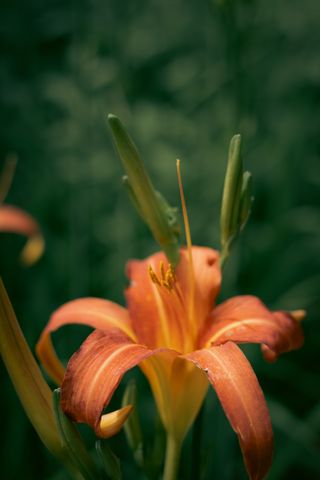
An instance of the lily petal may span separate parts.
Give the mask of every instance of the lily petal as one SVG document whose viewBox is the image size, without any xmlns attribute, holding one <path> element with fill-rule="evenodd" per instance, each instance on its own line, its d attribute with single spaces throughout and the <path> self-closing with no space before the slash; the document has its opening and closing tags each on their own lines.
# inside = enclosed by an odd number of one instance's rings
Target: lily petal
<svg viewBox="0 0 320 480">
<path fill-rule="evenodd" d="M 194 313 L 196 316 L 197 330 L 201 329 L 208 315 L 212 309 L 216 298 L 220 290 L 221 282 L 221 274 L 219 258 L 219 252 L 210 248 L 194 246 L 192 249 L 192 255 L 195 284 L 194 301 Z M 177 277 L 185 298 L 189 298 L 192 293 L 192 287 L 189 273 L 189 261 L 187 249 L 182 249 L 181 255 L 182 260 L 178 265 L 176 272 Z"/>
<path fill-rule="evenodd" d="M 208 378 L 215 390 L 233 430 L 237 433 L 247 470 L 251 480 L 262 480 L 270 468 L 272 459 L 273 443 L 272 427 L 268 410 L 261 388 L 249 362 L 239 348 L 234 344 L 230 342 L 223 345 L 199 350 L 184 356 L 207 373 Z"/>
<path fill-rule="evenodd" d="M 128 307 L 135 331 L 140 342 L 154 348 L 164 345 L 170 348 L 180 351 L 189 351 L 194 349 L 195 340 L 190 333 L 195 322 L 198 330 L 204 323 L 212 307 L 220 287 L 221 277 L 217 252 L 211 249 L 202 247 L 193 247 L 192 250 L 194 274 L 191 278 L 188 252 L 184 248 L 180 252 L 180 261 L 175 271 L 176 281 L 172 289 L 168 289 L 153 282 L 149 273 L 149 267 L 151 267 L 156 276 L 161 280 L 161 263 L 163 262 L 164 271 L 168 270 L 168 263 L 163 253 L 157 253 L 141 261 L 130 261 L 127 266 L 127 274 L 131 282 L 126 292 Z"/>
<path fill-rule="evenodd" d="M 95 330 L 85 341 L 80 348 L 71 358 L 68 364 L 61 389 L 61 406 L 66 414 L 75 421 L 88 424 L 94 429 L 97 436 L 104 437 L 105 433 L 103 427 L 104 421 L 102 415 L 104 409 L 108 404 L 115 390 L 126 372 L 147 358 L 159 352 L 159 350 L 150 350 L 145 346 L 134 343 L 125 335 L 119 331 L 110 332 Z"/>
<path fill-rule="evenodd" d="M 294 314 L 283 312 L 271 312 L 267 308 L 259 299 L 253 296 L 237 296 L 226 301 L 215 308 L 210 316 L 210 325 L 205 332 L 202 339 L 202 346 L 219 345 L 229 341 L 233 341 L 239 343 L 261 343 L 265 358 L 270 361 L 274 361 L 279 354 L 293 349 L 300 348 L 303 342 L 303 333 L 299 321 L 295 318 Z"/>
<path fill-rule="evenodd" d="M 190 427 L 193 423 L 199 411 L 208 390 L 209 383 L 205 373 L 183 357 L 177 357 L 173 362 L 170 379 L 171 391 L 171 405 L 172 410 L 171 419 L 171 424 L 168 425 L 167 430 L 180 441 L 184 438 Z"/>
<path fill-rule="evenodd" d="M 44 248 L 44 241 L 42 235 L 41 235 L 39 226 L 32 216 L 20 209 L 9 205 L 2 205 L 0 208 L 0 231 L 4 232 L 15 233 L 27 236 L 28 237 L 28 241 L 23 250 L 21 257 L 23 262 L 28 265 L 33 263 L 42 255 Z"/>
<path fill-rule="evenodd" d="M 44 367 L 49 375 L 57 384 L 61 384 L 64 373 L 64 368 L 57 356 L 51 341 L 50 334 L 61 327 L 68 324 L 81 324 L 102 330 L 118 329 L 133 339 L 135 338 L 131 325 L 127 309 L 110 301 L 96 298 L 82 298 L 67 303 L 62 306 L 53 313 L 36 346 L 36 352 Z"/>
<path fill-rule="evenodd" d="M 151 387 L 155 401 L 165 429 L 177 440 L 182 441 L 189 428 L 193 422 L 200 408 L 208 388 L 208 381 L 205 374 L 185 359 L 179 356 L 178 353 L 172 350 L 155 350 L 153 355 L 142 362 L 139 366 L 147 378 Z"/>
</svg>

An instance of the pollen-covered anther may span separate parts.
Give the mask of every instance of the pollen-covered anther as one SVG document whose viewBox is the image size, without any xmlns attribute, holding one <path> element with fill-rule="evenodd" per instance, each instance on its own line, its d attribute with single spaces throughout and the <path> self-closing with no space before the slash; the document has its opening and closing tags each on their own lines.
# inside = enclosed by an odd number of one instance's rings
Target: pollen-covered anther
<svg viewBox="0 0 320 480">
<path fill-rule="evenodd" d="M 151 266 L 151 264 L 148 268 L 149 275 L 153 283 L 159 286 L 161 286 L 161 283 L 158 278 L 156 274 L 153 270 Z"/>
<path fill-rule="evenodd" d="M 164 262 L 160 262 L 160 274 L 159 278 L 158 276 L 154 271 L 150 264 L 148 268 L 149 274 L 152 281 L 156 285 L 165 287 L 167 290 L 171 291 L 173 288 L 176 282 L 176 277 L 172 264 L 169 264 L 167 270 L 165 270 Z"/>
</svg>

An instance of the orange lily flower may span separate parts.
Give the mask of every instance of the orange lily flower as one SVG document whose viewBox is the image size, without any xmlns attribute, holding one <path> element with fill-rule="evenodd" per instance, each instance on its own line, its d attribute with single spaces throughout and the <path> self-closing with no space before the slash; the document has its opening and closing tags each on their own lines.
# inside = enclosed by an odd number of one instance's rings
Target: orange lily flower
<svg viewBox="0 0 320 480">
<path fill-rule="evenodd" d="M 0 232 L 18 233 L 29 238 L 22 252 L 21 257 L 22 261 L 27 265 L 34 263 L 42 254 L 44 249 L 44 241 L 38 224 L 31 215 L 19 208 L 9 205 L 3 205 L 3 201 L 4 201 L 11 185 L 16 163 L 16 159 L 13 157 L 8 157 L 4 169 L 0 178 Z"/>
<path fill-rule="evenodd" d="M 299 321 L 304 312 L 270 312 L 258 298 L 251 296 L 237 296 L 215 306 L 221 280 L 218 252 L 209 248 L 194 247 L 180 250 L 180 261 L 175 270 L 166 260 L 164 254 L 157 253 L 142 261 L 130 261 L 126 270 L 131 283 L 126 291 L 127 309 L 109 301 L 95 298 L 85 298 L 72 301 L 59 308 L 52 316 L 38 343 L 37 352 L 48 372 L 58 381 L 62 381 L 64 370 L 54 352 L 50 338 L 51 332 L 66 324 L 74 323 L 90 325 L 95 328 L 69 362 L 62 384 L 62 408 L 73 420 L 90 424 L 98 436 L 104 436 L 101 417 L 123 375 L 138 364 L 149 381 L 161 417 L 170 439 L 180 445 L 195 418 L 204 399 L 209 383 L 213 386 L 232 427 L 238 435 L 247 470 L 251 479 L 262 479 L 270 467 L 272 455 L 273 436 L 269 414 L 263 394 L 252 368 L 237 343 L 261 343 L 266 359 L 273 360 L 281 353 L 300 347 L 304 341 Z"/>
</svg>

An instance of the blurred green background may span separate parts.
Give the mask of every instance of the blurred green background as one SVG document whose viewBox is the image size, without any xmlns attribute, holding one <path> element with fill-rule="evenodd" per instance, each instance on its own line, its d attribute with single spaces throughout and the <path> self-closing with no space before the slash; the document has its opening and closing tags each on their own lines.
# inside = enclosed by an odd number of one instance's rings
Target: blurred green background
<svg viewBox="0 0 320 480">
<path fill-rule="evenodd" d="M 245 166 L 253 172 L 255 200 L 252 217 L 225 270 L 221 299 L 237 294 L 256 294 L 271 308 L 308 309 L 308 317 L 304 324 L 306 340 L 303 350 L 283 355 L 275 365 L 264 364 L 257 347 L 246 349 L 266 395 L 274 425 L 276 449 L 269 480 L 320 479 L 319 325 L 320 245 L 320 133 L 320 9 L 317 0 L 248 1 L 224 0 L 140 0 L 122 1 L 2 0 L 0 22 L 0 122 L 0 168 L 8 152 L 16 152 L 20 161 L 7 202 L 22 207 L 35 216 L 41 224 L 46 241 L 46 255 L 31 269 L 22 268 L 18 258 L 25 240 L 15 235 L 0 234 L 0 271 L 29 344 L 33 347 L 51 312 L 62 303 L 81 296 L 99 296 L 123 303 L 124 271 L 127 258 L 143 258 L 157 247 L 132 207 L 121 185 L 122 169 L 115 154 L 106 125 L 106 114 L 111 111 L 123 120 L 138 145 L 156 186 L 174 204 L 180 204 L 174 162 L 180 156 L 194 244 L 219 246 L 219 207 L 229 140 L 234 133 L 243 133 Z M 1 363 L 1 479 L 65 479 L 55 461 L 45 452 L 24 413 Z M 246 478 L 237 441 L 212 392 L 205 406 L 206 419 L 201 457 L 204 469 L 201 479 L 237 480 Z M 87 332 L 70 326 L 55 336 L 60 353 L 67 359 Z M 134 465 L 129 450 L 123 448 L 122 434 L 112 443 L 123 462 L 124 478 L 144 478 Z M 180 476 L 185 480 L 194 479 L 190 462 L 191 438 L 187 438 Z M 137 376 L 143 397 L 148 397 L 146 381 Z M 144 411 L 153 413 L 151 400 L 144 400 Z M 120 405 L 118 394 L 113 405 Z"/>
</svg>

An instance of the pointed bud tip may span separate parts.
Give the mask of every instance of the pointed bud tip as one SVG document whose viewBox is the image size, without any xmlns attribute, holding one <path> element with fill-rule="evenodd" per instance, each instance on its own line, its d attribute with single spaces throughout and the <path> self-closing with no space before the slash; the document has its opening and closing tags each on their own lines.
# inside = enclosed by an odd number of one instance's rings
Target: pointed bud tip
<svg viewBox="0 0 320 480">
<path fill-rule="evenodd" d="M 118 117 L 111 113 L 109 113 L 107 117 L 108 119 L 108 121 L 111 127 L 118 124 L 122 124 L 121 123 Z"/>
<path fill-rule="evenodd" d="M 237 147 L 240 148 L 241 144 L 242 138 L 241 134 L 235 134 L 232 138 L 230 143 L 230 147 L 233 148 Z"/>
</svg>

